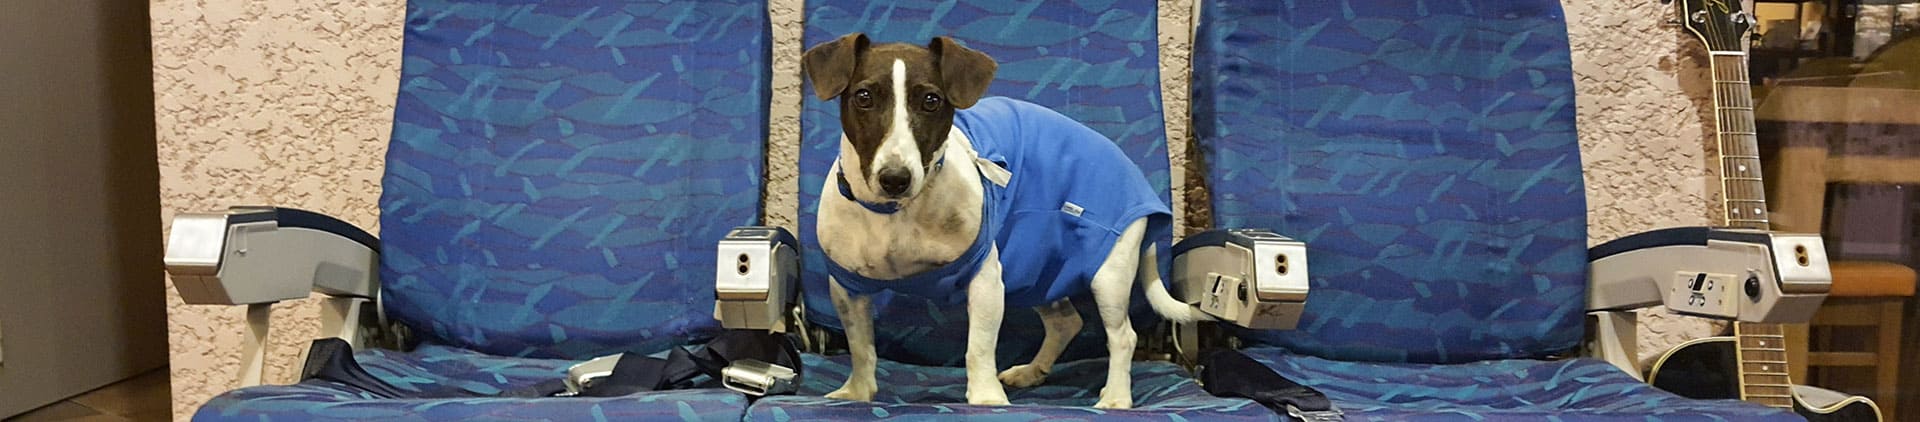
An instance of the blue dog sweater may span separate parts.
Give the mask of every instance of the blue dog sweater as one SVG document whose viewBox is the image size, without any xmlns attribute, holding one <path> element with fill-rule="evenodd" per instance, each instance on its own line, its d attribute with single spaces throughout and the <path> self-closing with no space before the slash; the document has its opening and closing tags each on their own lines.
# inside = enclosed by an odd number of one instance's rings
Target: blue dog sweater
<svg viewBox="0 0 1920 422">
<path fill-rule="evenodd" d="M 1139 168 L 1108 138 L 1053 110 L 1023 101 L 991 96 L 955 114 L 954 125 L 970 139 L 977 155 L 1012 173 L 1004 187 L 982 175 L 984 194 L 981 231 L 974 244 L 956 260 L 942 267 L 894 280 L 880 280 L 861 276 L 827 258 L 827 273 L 852 294 L 866 295 L 885 290 L 951 303 L 965 303 L 967 285 L 989 255 L 990 245 L 999 247 L 1007 307 L 1034 307 L 1089 292 L 1091 280 L 1127 225 L 1138 218 L 1148 219 L 1141 250 L 1171 236 L 1171 210 L 1158 197 Z M 1159 254 L 1162 276 L 1169 269 L 1169 252 Z"/>
</svg>

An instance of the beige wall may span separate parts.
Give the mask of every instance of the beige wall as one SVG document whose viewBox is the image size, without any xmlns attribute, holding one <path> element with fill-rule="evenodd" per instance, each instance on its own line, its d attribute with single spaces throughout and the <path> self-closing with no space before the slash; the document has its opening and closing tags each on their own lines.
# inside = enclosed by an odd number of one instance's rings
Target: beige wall
<svg viewBox="0 0 1920 422">
<path fill-rule="evenodd" d="M 315 209 L 375 230 L 379 175 L 397 82 L 402 1 L 357 0 L 329 4 L 283 0 L 153 0 L 156 93 L 164 218 L 178 211 L 214 209 L 232 204 L 270 204 Z M 1676 29 L 1659 25 L 1669 11 L 1653 1 L 1610 0 L 1568 3 L 1584 160 L 1587 167 L 1592 239 L 1596 242 L 1653 227 L 1706 224 L 1709 190 L 1700 106 L 1706 97 L 1705 85 L 1688 82 L 1704 75 L 1698 56 Z M 176 416 L 185 417 L 212 395 L 231 388 L 240 340 L 241 312 L 238 308 L 186 306 L 168 289 Z M 769 223 L 795 226 L 798 136 L 800 0 L 773 0 L 775 71 Z M 1178 166 L 1187 155 L 1186 87 L 1192 0 L 1161 0 L 1163 73 L 1170 147 Z M 288 379 L 294 355 L 317 328 L 312 302 L 278 306 L 269 379 Z M 1643 333 L 1643 350 L 1660 350 L 1686 337 L 1706 334 L 1704 326 L 1657 317 Z M 1186 221 L 1205 223 L 1206 215 L 1191 211 L 1205 192 L 1181 190 L 1174 201 Z M 1175 172 L 1175 187 L 1183 186 L 1187 175 Z"/>
<path fill-rule="evenodd" d="M 371 230 L 378 230 L 375 205 L 397 85 L 403 1 L 193 0 L 155 0 L 151 2 L 155 112 L 158 134 L 163 226 L 177 212 L 214 210 L 237 204 L 269 204 L 321 211 Z M 244 313 L 241 307 L 184 306 L 170 284 L 167 289 L 168 321 L 176 416 L 184 418 L 213 395 L 235 387 Z M 312 300 L 275 306 L 268 379 L 289 380 L 294 357 L 318 331 L 317 308 Z"/>
</svg>

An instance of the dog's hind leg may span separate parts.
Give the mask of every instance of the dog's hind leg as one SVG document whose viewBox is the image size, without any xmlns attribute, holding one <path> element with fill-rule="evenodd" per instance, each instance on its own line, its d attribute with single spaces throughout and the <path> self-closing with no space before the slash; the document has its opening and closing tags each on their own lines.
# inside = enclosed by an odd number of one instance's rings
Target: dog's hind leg
<svg viewBox="0 0 1920 422">
<path fill-rule="evenodd" d="M 875 372 L 877 364 L 873 340 L 871 304 L 870 297 L 849 295 L 836 281 L 829 279 L 831 298 L 844 328 L 851 357 L 851 370 L 848 378 L 841 388 L 827 394 L 827 398 L 858 401 L 871 401 L 877 387 Z"/>
<path fill-rule="evenodd" d="M 1143 218 L 1130 223 L 1118 238 L 1108 256 L 1094 276 L 1091 285 L 1102 324 L 1105 328 L 1110 356 L 1107 382 L 1095 407 L 1113 409 L 1131 409 L 1131 363 L 1137 339 L 1128 314 L 1130 298 L 1141 253 L 1140 247 L 1147 221 Z"/>
<path fill-rule="evenodd" d="M 1070 300 L 1064 299 L 1048 305 L 1033 308 L 1040 316 L 1045 329 L 1045 336 L 1039 350 L 1031 361 L 1027 364 L 1015 366 L 999 373 L 999 380 L 1006 386 L 1017 388 L 1025 388 L 1040 384 L 1050 372 L 1051 368 L 1073 337 L 1083 327 L 1083 321 Z"/>
</svg>

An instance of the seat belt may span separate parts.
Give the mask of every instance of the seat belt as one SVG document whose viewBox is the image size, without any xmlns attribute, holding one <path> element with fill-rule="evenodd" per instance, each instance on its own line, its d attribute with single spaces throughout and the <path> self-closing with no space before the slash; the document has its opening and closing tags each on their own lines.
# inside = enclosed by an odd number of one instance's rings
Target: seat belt
<svg viewBox="0 0 1920 422">
<path fill-rule="evenodd" d="M 758 330 L 728 330 L 701 346 L 671 349 L 666 357 L 658 358 L 629 353 L 606 356 L 571 366 L 565 377 L 514 390 L 486 393 L 457 388 L 428 391 L 410 391 L 396 387 L 370 374 L 354 359 L 350 345 L 338 338 L 317 339 L 312 342 L 301 380 L 320 380 L 347 385 L 384 398 L 505 397 L 612 397 L 651 391 L 722 387 L 748 394 L 751 398 L 792 393 L 801 380 L 801 361 L 798 349 L 785 334 Z"/>
<path fill-rule="evenodd" d="M 1343 412 L 1336 408 L 1324 394 L 1313 388 L 1293 381 L 1237 350 L 1222 350 L 1210 354 L 1202 359 L 1202 369 L 1199 375 L 1204 389 L 1214 395 L 1224 397 L 1237 397 L 1249 399 L 1277 412 L 1282 412 L 1300 421 L 1313 422 L 1331 422 L 1344 420 Z"/>
</svg>

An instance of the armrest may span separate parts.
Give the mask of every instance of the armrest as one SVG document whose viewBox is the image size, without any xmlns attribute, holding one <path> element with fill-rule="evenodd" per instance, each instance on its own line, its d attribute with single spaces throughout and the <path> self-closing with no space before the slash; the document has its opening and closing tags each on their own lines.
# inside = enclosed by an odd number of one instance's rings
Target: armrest
<svg viewBox="0 0 1920 422">
<path fill-rule="evenodd" d="M 797 293 L 800 274 L 798 244 L 791 232 L 779 227 L 744 226 L 734 228 L 719 243 L 717 249 L 714 316 L 728 329 L 745 329 L 787 332 L 805 330 L 789 330 L 787 323 Z"/>
<path fill-rule="evenodd" d="M 234 207 L 222 212 L 180 214 L 174 218 L 165 253 L 165 267 L 186 304 L 247 305 L 247 328 L 239 373 L 241 387 L 257 385 L 262 381 L 266 339 L 271 320 L 271 305 L 277 301 L 306 298 L 312 292 L 322 293 L 321 336 L 342 338 L 355 348 L 373 342 L 396 346 L 407 343 L 405 327 L 389 326 L 379 308 L 377 271 L 379 244 L 375 237 L 339 219 L 298 209 L 271 207 Z"/>
<path fill-rule="evenodd" d="M 1181 300 L 1222 321 L 1253 329 L 1292 329 L 1297 325 L 1308 297 L 1309 289 L 1305 243 L 1262 229 L 1209 230 L 1184 239 L 1172 247 L 1173 259 L 1172 283 L 1175 294 Z"/>
<path fill-rule="evenodd" d="M 1823 245 L 1819 235 L 1702 227 L 1679 227 L 1645 232 L 1608 242 L 1589 249 L 1591 282 L 1587 307 L 1589 311 L 1623 311 L 1663 304 L 1680 313 L 1711 318 L 1770 323 L 1794 323 L 1808 321 L 1824 299 L 1832 282 Z"/>
<path fill-rule="evenodd" d="M 273 207 L 235 207 L 223 212 L 183 214 L 175 217 L 165 256 L 166 269 L 186 303 L 239 305 L 268 303 L 308 297 L 309 292 L 373 299 L 378 293 L 377 268 L 379 243 L 372 235 L 338 219 L 302 210 Z"/>
<path fill-rule="evenodd" d="M 1674 312 L 1702 317 L 1750 322 L 1791 323 L 1808 321 L 1824 299 L 1832 281 L 1819 235 L 1702 227 L 1678 227 L 1639 233 L 1589 248 L 1591 286 L 1586 303 L 1592 330 L 1585 346 L 1586 355 L 1607 361 L 1638 378 L 1642 375 L 1638 367 L 1637 315 L 1630 311 L 1662 304 Z"/>
</svg>

